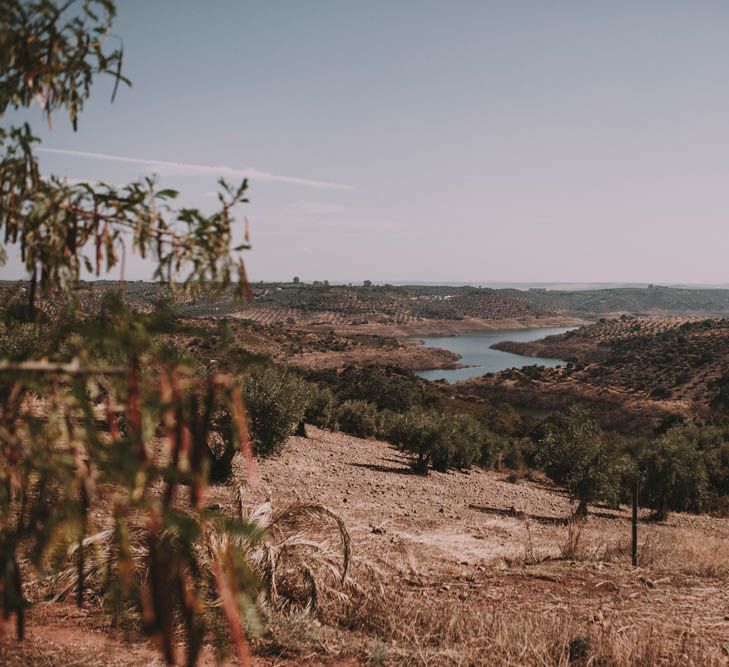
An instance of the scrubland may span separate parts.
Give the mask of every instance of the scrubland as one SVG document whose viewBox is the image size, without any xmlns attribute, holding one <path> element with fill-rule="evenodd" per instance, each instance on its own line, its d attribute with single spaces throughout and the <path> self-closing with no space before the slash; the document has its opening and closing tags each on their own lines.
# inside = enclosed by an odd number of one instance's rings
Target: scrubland
<svg viewBox="0 0 729 667">
<path fill-rule="evenodd" d="M 569 497 L 538 474 L 521 476 L 477 469 L 470 471 L 414 475 L 406 459 L 388 444 L 307 427 L 307 437 L 291 437 L 282 455 L 258 461 L 259 485 L 246 485 L 240 461 L 230 482 L 210 489 L 205 502 L 236 512 L 236 487 L 244 483 L 243 502 L 249 508 L 269 500 L 275 509 L 303 503 L 323 504 L 343 518 L 351 537 L 353 559 L 348 584 L 321 591 L 315 612 L 276 613 L 254 641 L 256 664 L 267 664 L 584 665 L 726 664 L 729 621 L 729 557 L 724 546 L 729 538 L 729 519 L 673 513 L 664 523 L 654 523 L 642 512 L 639 530 L 639 567 L 630 566 L 630 529 L 628 508 L 591 507 L 587 520 L 572 520 Z M 101 616 L 97 597 L 79 611 L 66 599 L 48 603 L 49 588 L 33 583 L 28 593 L 37 597 L 30 613 L 28 642 L 0 649 L 5 664 L 129 665 L 152 664 L 158 659 L 154 647 L 143 641 L 133 624 L 113 627 Z M 213 651 L 208 647 L 202 664 L 213 664 Z"/>
</svg>

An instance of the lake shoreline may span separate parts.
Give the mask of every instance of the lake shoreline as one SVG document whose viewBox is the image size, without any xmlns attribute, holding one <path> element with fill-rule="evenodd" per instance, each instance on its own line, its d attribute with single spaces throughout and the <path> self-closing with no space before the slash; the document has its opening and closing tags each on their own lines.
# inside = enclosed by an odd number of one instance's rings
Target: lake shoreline
<svg viewBox="0 0 729 667">
<path fill-rule="evenodd" d="M 443 349 L 456 356 L 461 363 L 453 364 L 448 368 L 441 366 L 425 369 L 417 369 L 416 374 L 421 378 L 432 381 L 444 379 L 450 383 L 458 382 L 491 373 L 495 373 L 512 368 L 520 368 L 531 365 L 558 366 L 567 362 L 562 359 L 521 355 L 498 347 L 504 343 L 519 342 L 524 343 L 567 331 L 574 327 L 543 327 L 465 332 L 461 334 L 448 333 L 415 339 L 423 349 Z"/>
</svg>

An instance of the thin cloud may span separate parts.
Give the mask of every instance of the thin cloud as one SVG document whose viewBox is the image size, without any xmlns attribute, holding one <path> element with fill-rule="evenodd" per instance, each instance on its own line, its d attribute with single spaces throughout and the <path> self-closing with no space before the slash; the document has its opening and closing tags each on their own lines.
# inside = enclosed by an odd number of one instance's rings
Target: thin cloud
<svg viewBox="0 0 729 667">
<path fill-rule="evenodd" d="M 352 186 L 333 182 L 278 175 L 252 168 L 237 169 L 226 165 L 217 166 L 154 160 L 74 150 L 47 148 L 38 148 L 42 152 L 76 157 L 119 162 L 142 165 L 161 173 L 211 175 L 220 177 L 245 178 L 256 181 L 283 183 L 321 189 L 344 190 L 353 190 Z"/>
<path fill-rule="evenodd" d="M 303 200 L 290 204 L 290 208 L 316 215 L 336 215 L 344 213 L 348 211 L 347 207 L 337 203 Z"/>
</svg>

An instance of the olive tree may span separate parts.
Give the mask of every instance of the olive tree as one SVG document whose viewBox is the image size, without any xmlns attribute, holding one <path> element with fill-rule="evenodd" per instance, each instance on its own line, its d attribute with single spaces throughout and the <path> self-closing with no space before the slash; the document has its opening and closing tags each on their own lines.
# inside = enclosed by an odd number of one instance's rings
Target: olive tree
<svg viewBox="0 0 729 667">
<path fill-rule="evenodd" d="M 612 443 L 594 418 L 582 408 L 572 407 L 567 413 L 545 427 L 536 456 L 537 462 L 554 482 L 564 485 L 578 504 L 576 512 L 577 516 L 586 516 L 590 501 L 601 500 L 616 501 L 620 494 L 621 462 Z"/>
<path fill-rule="evenodd" d="M 654 510 L 656 518 L 664 519 L 670 510 L 698 512 L 704 510 L 709 493 L 709 472 L 705 455 L 701 448 L 701 428 L 692 425 L 674 427 L 645 444 L 638 456 L 638 463 L 642 476 L 642 493 L 644 502 Z"/>
</svg>

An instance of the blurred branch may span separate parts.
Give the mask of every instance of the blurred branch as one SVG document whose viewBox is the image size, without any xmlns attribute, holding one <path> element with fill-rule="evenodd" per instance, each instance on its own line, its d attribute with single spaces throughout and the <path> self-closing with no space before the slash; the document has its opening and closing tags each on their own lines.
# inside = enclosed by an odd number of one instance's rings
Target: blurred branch
<svg viewBox="0 0 729 667">
<path fill-rule="evenodd" d="M 29 361 L 12 363 L 4 359 L 0 359 L 0 373 L 14 372 L 59 374 L 77 376 L 102 375 L 125 375 L 127 371 L 126 367 L 116 366 L 107 366 L 81 367 L 77 359 L 67 363 L 61 363 L 42 361 Z"/>
</svg>

